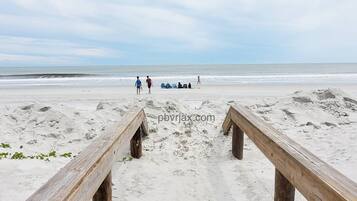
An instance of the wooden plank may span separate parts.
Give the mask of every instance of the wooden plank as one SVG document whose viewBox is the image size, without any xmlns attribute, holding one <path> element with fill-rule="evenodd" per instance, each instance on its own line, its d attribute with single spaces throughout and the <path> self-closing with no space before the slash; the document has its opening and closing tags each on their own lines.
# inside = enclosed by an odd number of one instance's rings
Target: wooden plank
<svg viewBox="0 0 357 201">
<path fill-rule="evenodd" d="M 232 121 L 230 116 L 231 110 L 231 106 L 230 108 L 222 125 L 223 130 L 223 134 L 226 135 L 228 135 L 230 130 L 232 126 Z"/>
<path fill-rule="evenodd" d="M 244 134 L 243 132 L 238 126 L 234 124 L 233 127 L 232 144 L 232 153 L 237 159 L 241 160 L 243 159 L 243 155 L 244 139 Z"/>
<path fill-rule="evenodd" d="M 274 201 L 294 201 L 295 195 L 295 189 L 293 185 L 278 171 L 280 170 L 275 169 L 275 190 Z"/>
<path fill-rule="evenodd" d="M 93 197 L 93 201 L 112 201 L 112 175 L 110 171 L 109 173 L 102 183 L 97 191 Z"/>
<path fill-rule="evenodd" d="M 111 170 L 113 162 L 124 143 L 128 143 L 142 123 L 145 119 L 145 115 L 143 110 L 139 108 L 135 108 L 126 114 L 118 124 L 114 128 L 109 130 L 104 134 L 98 138 L 65 166 L 54 176 L 28 199 L 28 201 L 73 201 L 86 201 L 91 200 L 97 190 Z"/>
<path fill-rule="evenodd" d="M 229 114 L 233 122 L 239 126 L 244 132 L 256 145 L 274 165 L 281 173 L 287 179 L 309 200 L 323 200 L 329 201 L 350 200 L 357 201 L 357 184 L 324 162 L 307 150 L 260 119 L 253 114 L 247 109 L 240 106 L 232 106 Z"/>
<path fill-rule="evenodd" d="M 147 119 L 145 113 L 143 109 L 143 111 L 144 116 L 143 121 L 141 126 L 142 136 L 144 137 L 148 136 L 148 131 L 149 131 Z"/>
<path fill-rule="evenodd" d="M 141 126 L 136 132 L 135 134 L 130 141 L 130 145 L 131 155 L 133 158 L 137 158 L 137 159 L 141 157 L 142 155 L 142 135 Z"/>
</svg>

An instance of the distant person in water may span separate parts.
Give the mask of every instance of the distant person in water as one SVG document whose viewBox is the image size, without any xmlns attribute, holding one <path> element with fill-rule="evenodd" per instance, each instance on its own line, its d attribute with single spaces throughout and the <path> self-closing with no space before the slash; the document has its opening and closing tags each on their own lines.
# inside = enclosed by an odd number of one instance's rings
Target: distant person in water
<svg viewBox="0 0 357 201">
<path fill-rule="evenodd" d="M 201 83 L 200 76 L 198 74 L 197 81 L 197 85 L 200 85 Z"/>
<path fill-rule="evenodd" d="M 149 92 L 147 93 L 151 94 L 152 81 L 151 78 L 150 79 L 148 75 L 146 81 Z"/>
<path fill-rule="evenodd" d="M 142 85 L 141 80 L 140 81 L 139 76 L 137 76 L 137 80 L 136 80 L 135 84 L 137 91 L 137 95 L 140 95 L 140 93 Z"/>
</svg>

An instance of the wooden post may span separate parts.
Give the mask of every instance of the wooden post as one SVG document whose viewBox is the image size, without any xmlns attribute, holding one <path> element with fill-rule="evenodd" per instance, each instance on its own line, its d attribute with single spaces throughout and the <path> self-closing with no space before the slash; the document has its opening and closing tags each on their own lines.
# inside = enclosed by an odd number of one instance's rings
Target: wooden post
<svg viewBox="0 0 357 201">
<path fill-rule="evenodd" d="M 232 153 L 237 159 L 241 160 L 243 159 L 243 155 L 244 139 L 244 134 L 242 130 L 235 124 L 233 124 L 233 128 L 232 143 Z"/>
<path fill-rule="evenodd" d="M 142 135 L 142 137 L 147 137 L 148 135 L 147 131 L 146 133 L 145 130 L 145 125 L 144 124 L 146 123 L 143 123 L 140 127 Z"/>
<path fill-rule="evenodd" d="M 280 170 L 275 169 L 275 192 L 274 201 L 294 201 L 295 193 L 295 187 L 278 171 Z"/>
<path fill-rule="evenodd" d="M 140 158 L 142 155 L 142 140 L 141 127 L 139 127 L 135 134 L 132 138 L 130 142 L 131 156 L 134 158 Z"/>
<path fill-rule="evenodd" d="M 112 201 L 112 176 L 110 171 L 109 173 L 102 183 L 97 191 L 93 197 L 93 201 Z"/>
</svg>

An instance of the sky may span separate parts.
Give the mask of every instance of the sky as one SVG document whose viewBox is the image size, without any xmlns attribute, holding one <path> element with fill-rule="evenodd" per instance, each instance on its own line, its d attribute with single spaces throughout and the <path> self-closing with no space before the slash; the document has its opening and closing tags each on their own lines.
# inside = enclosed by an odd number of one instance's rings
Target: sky
<svg viewBox="0 0 357 201">
<path fill-rule="evenodd" d="M 165 0 L 116 0 L 0 0 L 0 66 L 46 66 L 113 65 L 199 64 L 279 63 L 346 63 L 357 62 L 357 1 L 353 0 Z"/>
</svg>

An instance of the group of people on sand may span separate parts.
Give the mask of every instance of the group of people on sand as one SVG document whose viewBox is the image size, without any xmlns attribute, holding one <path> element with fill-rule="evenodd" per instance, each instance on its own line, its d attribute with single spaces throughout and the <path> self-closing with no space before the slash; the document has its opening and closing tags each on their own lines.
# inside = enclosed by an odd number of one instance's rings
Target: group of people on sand
<svg viewBox="0 0 357 201">
<path fill-rule="evenodd" d="M 135 83 L 135 84 L 137 95 L 140 95 L 142 88 L 142 83 L 139 76 L 138 75 Z M 146 76 L 146 82 L 148 89 L 148 93 L 151 94 L 152 81 L 150 77 L 148 76 Z M 197 79 L 197 85 L 200 85 L 201 83 L 200 76 L 198 76 Z M 185 87 L 179 82 L 178 84 L 178 88 L 183 88 L 187 88 L 187 86 Z M 189 83 L 188 88 L 191 88 L 191 83 Z"/>
<path fill-rule="evenodd" d="M 137 90 L 136 91 L 139 96 L 142 88 L 142 83 L 138 75 L 137 77 L 137 81 L 136 79 L 135 85 Z M 148 89 L 148 93 L 151 94 L 152 81 L 150 77 L 148 76 L 147 75 L 146 82 Z"/>
</svg>

